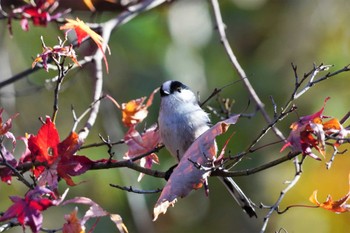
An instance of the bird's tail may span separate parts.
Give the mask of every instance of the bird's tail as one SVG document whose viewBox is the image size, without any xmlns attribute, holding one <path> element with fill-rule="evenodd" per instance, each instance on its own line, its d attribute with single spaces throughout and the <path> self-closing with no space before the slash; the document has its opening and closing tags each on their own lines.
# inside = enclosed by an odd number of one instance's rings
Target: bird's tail
<svg viewBox="0 0 350 233">
<path fill-rule="evenodd" d="M 240 188 L 234 181 L 231 177 L 218 177 L 225 186 L 230 193 L 241 208 L 251 217 L 255 216 L 256 218 L 257 216 L 257 215 L 253 206 L 253 204 L 250 200 L 243 192 Z"/>
</svg>

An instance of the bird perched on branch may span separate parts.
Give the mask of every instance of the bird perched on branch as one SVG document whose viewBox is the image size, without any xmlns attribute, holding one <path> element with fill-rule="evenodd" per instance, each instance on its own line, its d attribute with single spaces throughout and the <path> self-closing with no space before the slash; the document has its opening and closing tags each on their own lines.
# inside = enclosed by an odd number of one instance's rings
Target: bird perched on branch
<svg viewBox="0 0 350 233">
<path fill-rule="evenodd" d="M 184 84 L 178 81 L 167 81 L 161 85 L 160 90 L 161 100 L 158 121 L 161 140 L 169 152 L 180 161 L 186 151 L 198 137 L 210 128 L 210 120 L 208 115 L 199 105 L 195 94 Z M 229 177 L 218 177 L 239 205 L 250 217 L 257 216 L 252 203 L 234 181 Z"/>
</svg>

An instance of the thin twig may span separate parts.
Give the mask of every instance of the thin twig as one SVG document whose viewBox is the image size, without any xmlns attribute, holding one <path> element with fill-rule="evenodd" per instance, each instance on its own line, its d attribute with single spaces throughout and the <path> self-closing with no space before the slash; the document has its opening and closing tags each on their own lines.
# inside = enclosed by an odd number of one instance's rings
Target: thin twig
<svg viewBox="0 0 350 233">
<path fill-rule="evenodd" d="M 254 174 L 270 168 L 283 163 L 294 158 L 300 154 L 300 152 L 290 152 L 285 156 L 281 157 L 277 159 L 254 168 L 244 169 L 246 170 L 233 171 L 229 171 L 220 169 L 212 171 L 211 176 L 233 177 L 242 176 L 246 176 Z"/>
<path fill-rule="evenodd" d="M 163 189 L 159 188 L 155 190 L 142 190 L 136 189 L 131 186 L 127 187 L 126 186 L 122 186 L 115 184 L 110 184 L 111 187 L 117 188 L 121 190 L 133 193 L 142 194 L 153 194 L 161 192 L 162 190 Z"/>
<path fill-rule="evenodd" d="M 278 209 L 277 213 L 279 214 L 283 214 L 289 210 L 289 209 L 297 207 L 310 208 L 319 208 L 319 206 L 313 206 L 307 205 L 297 204 L 295 205 L 291 205 L 285 208 L 284 210 L 280 211 Z"/>
<path fill-rule="evenodd" d="M 313 72 L 311 73 L 309 81 L 305 87 L 297 93 L 295 91 L 293 98 L 293 100 L 295 100 L 297 99 L 310 89 L 315 83 L 314 80 L 319 72 L 325 71 L 332 67 L 331 65 L 321 65 L 319 66 L 314 66 Z M 307 76 L 305 75 L 304 74 L 304 79 L 302 79 L 297 87 L 299 88 L 300 86 L 305 80 Z"/>
<path fill-rule="evenodd" d="M 273 96 L 270 96 L 270 99 L 272 103 L 274 115 L 274 119 L 276 119 L 278 117 L 277 108 L 277 104 L 276 104 L 274 99 Z"/>
<path fill-rule="evenodd" d="M 8 222 L 2 225 L 0 225 L 0 232 L 4 232 L 14 227 L 22 225 L 16 220 L 14 220 L 9 222 Z"/>
<path fill-rule="evenodd" d="M 166 172 L 158 171 L 142 167 L 135 163 L 137 161 L 151 154 L 159 151 L 159 149 L 163 148 L 163 146 L 159 146 L 150 151 L 140 155 L 134 157 L 129 159 L 118 161 L 114 161 L 110 160 L 106 161 L 98 161 L 94 163 L 93 164 L 89 170 L 95 170 L 108 169 L 126 167 L 131 169 L 145 174 L 148 175 L 160 178 L 165 178 L 166 174 Z M 25 162 L 27 163 L 22 163 L 17 166 L 16 168 L 17 170 L 22 172 L 23 173 L 29 170 L 34 166 L 46 166 L 48 165 L 44 162 Z"/>
<path fill-rule="evenodd" d="M 242 80 L 237 80 L 235 81 L 230 83 L 221 87 L 222 88 L 214 88 L 214 91 L 213 89 L 212 93 L 202 102 L 198 104 L 202 107 L 205 106 L 208 101 L 219 94 L 221 91 L 230 86 L 235 84 L 236 83 L 241 81 Z"/>
<path fill-rule="evenodd" d="M 263 225 L 260 232 L 262 233 L 266 231 L 266 228 L 268 224 L 270 218 L 273 212 L 278 210 L 278 207 L 286 194 L 288 193 L 288 191 L 296 185 L 300 178 L 302 173 L 301 167 L 304 160 L 303 158 L 299 164 L 299 161 L 297 157 L 294 158 L 294 163 L 296 171 L 295 170 L 295 175 L 292 181 L 290 181 L 287 187 L 281 191 L 279 198 L 277 200 L 274 205 L 271 206 L 269 211 L 266 215 L 264 219 Z"/>
<path fill-rule="evenodd" d="M 350 115 L 350 111 L 348 111 L 343 118 L 339 121 L 341 125 L 342 124 L 343 124 L 349 119 Z"/>
<path fill-rule="evenodd" d="M 101 35 L 103 39 L 102 50 L 98 49 L 93 56 L 95 63 L 95 69 L 94 74 L 95 78 L 94 91 L 93 101 L 97 103 L 92 106 L 92 107 L 88 118 L 83 128 L 79 132 L 79 137 L 80 141 L 84 142 L 96 120 L 99 111 L 100 103 L 96 102 L 102 94 L 103 78 L 102 63 L 104 56 L 105 51 L 108 47 L 107 45 L 110 39 L 111 33 L 119 26 L 126 23 L 141 13 L 156 7 L 167 1 L 165 0 L 146 0 L 142 1 L 138 4 L 128 7 L 128 9 L 120 13 L 117 17 L 100 24 L 89 24 L 90 27 L 94 27 L 101 30 Z"/>
<path fill-rule="evenodd" d="M 105 142 L 102 142 L 98 143 L 94 143 L 85 145 L 79 148 L 81 149 L 78 150 L 86 149 L 94 147 L 107 146 Z M 121 139 L 121 140 L 114 142 L 110 142 L 109 144 L 113 146 L 114 145 L 123 144 L 125 143 L 124 139 Z"/>
<path fill-rule="evenodd" d="M 33 68 L 29 68 L 7 79 L 1 82 L 0 83 L 0 89 L 15 82 L 27 77 L 29 75 L 34 73 L 42 68 L 42 66 L 41 65 L 37 65 Z"/>
<path fill-rule="evenodd" d="M 122 160 L 122 161 L 106 163 L 103 162 L 95 163 L 92 165 L 90 170 L 94 170 L 107 169 L 124 167 L 129 168 L 136 171 L 140 172 L 147 175 L 159 178 L 164 178 L 166 177 L 166 173 L 161 171 L 150 169 L 143 167 L 142 167 L 130 160 Z"/>
<path fill-rule="evenodd" d="M 213 9 L 217 26 L 221 41 L 230 60 L 234 68 L 238 74 L 245 86 L 251 97 L 254 101 L 256 105 L 257 105 L 263 116 L 268 124 L 271 124 L 272 121 L 267 113 L 264 108 L 264 105 L 255 91 L 250 82 L 245 72 L 239 63 L 227 39 L 225 31 L 225 25 L 222 19 L 220 8 L 219 4 L 217 0 L 211 0 L 211 2 Z M 281 140 L 285 140 L 285 138 L 282 133 L 274 124 L 271 128 L 272 128 L 274 132 Z"/>
<path fill-rule="evenodd" d="M 131 169 L 145 174 L 148 175 L 159 178 L 165 178 L 166 176 L 166 172 L 159 171 L 142 167 L 135 163 L 137 161 L 151 154 L 160 151 L 158 150 L 164 147 L 162 146 L 158 146 L 160 147 L 157 147 L 152 150 L 145 153 L 126 160 L 122 160 L 120 161 L 114 162 L 110 160 L 107 162 L 100 162 L 94 163 L 90 169 L 91 170 L 109 169 L 111 168 L 126 167 Z"/>
<path fill-rule="evenodd" d="M 110 157 L 109 158 L 110 162 L 111 161 L 114 155 L 114 152 L 112 151 L 113 145 L 110 140 L 110 138 L 108 135 L 106 140 L 100 133 L 99 136 L 102 142 L 106 144 L 105 145 L 108 147 L 108 151 L 107 151 Z"/>
<path fill-rule="evenodd" d="M 77 117 L 74 109 L 72 105 L 72 113 L 74 121 L 73 128 L 72 126 L 72 131 L 75 131 L 78 125 L 85 116 L 91 111 L 92 111 L 93 107 L 99 102 L 107 96 L 103 95 L 101 96 L 99 96 L 101 97 L 97 99 L 89 105 L 89 107 L 78 117 Z"/>
<path fill-rule="evenodd" d="M 326 164 L 326 168 L 329 169 L 330 169 L 334 161 L 336 155 L 339 154 L 344 154 L 349 150 L 345 149 L 345 150 L 340 152 L 339 150 L 338 152 L 337 146 L 333 145 L 335 144 L 328 143 L 326 144 L 332 146 L 333 150 L 332 156 L 331 157 L 327 163 Z"/>
<path fill-rule="evenodd" d="M 296 110 L 296 108 L 297 107 L 293 106 L 289 109 L 286 109 L 282 111 L 278 117 L 276 118 L 269 124 L 263 129 L 262 130 L 258 136 L 257 136 L 255 140 L 254 139 L 250 145 L 249 145 L 247 150 L 245 151 L 252 152 L 253 147 L 263 138 L 270 129 L 280 121 L 282 120 L 292 112 Z"/>
<path fill-rule="evenodd" d="M 328 73 L 324 76 L 312 82 L 312 86 L 318 83 L 328 79 L 331 77 L 333 77 L 341 73 L 350 71 L 350 64 L 344 67 L 343 68 L 331 73 Z"/>
<path fill-rule="evenodd" d="M 79 141 L 84 142 L 88 135 L 97 118 L 97 115 L 99 111 L 100 103 L 99 99 L 100 99 L 102 95 L 103 77 L 103 69 L 102 60 L 103 58 L 99 59 L 95 59 L 94 68 L 94 81 L 95 79 L 94 88 L 93 105 L 91 105 L 88 118 L 85 123 L 83 128 L 79 131 L 78 136 L 79 134 Z M 96 50 L 99 51 L 101 50 Z"/>
<path fill-rule="evenodd" d="M 260 146 L 253 149 L 250 149 L 249 152 L 252 153 L 253 153 L 264 148 L 268 147 L 272 145 L 278 144 L 284 142 L 283 140 L 278 140 L 280 141 L 276 141 L 268 143 L 265 144 Z"/>
<path fill-rule="evenodd" d="M 55 122 L 58 112 L 59 107 L 58 103 L 59 99 L 59 94 L 61 87 L 63 81 L 65 76 L 64 67 L 63 65 L 64 61 L 61 63 L 55 59 L 53 59 L 55 63 L 58 70 L 58 78 L 56 84 L 56 86 L 54 92 L 54 101 L 53 108 L 52 121 Z"/>
<path fill-rule="evenodd" d="M 19 171 L 19 170 L 14 167 L 10 164 L 8 163 L 3 153 L 3 146 L 1 142 L 0 144 L 0 154 L 3 161 L 0 163 L 2 164 L 10 169 L 13 173 L 18 179 L 20 181 L 28 187 L 28 188 L 33 189 L 33 185 L 29 183 Z"/>
<path fill-rule="evenodd" d="M 309 71 L 310 72 L 304 74 L 303 78 L 300 81 L 297 71 L 297 66 L 292 63 L 292 67 L 294 74 L 295 79 L 295 83 L 294 90 L 291 96 L 289 101 L 288 101 L 283 109 L 284 109 L 288 108 L 293 101 L 299 98 L 304 94 L 312 87 L 316 84 L 322 81 L 324 81 L 341 73 L 345 72 L 350 71 L 350 64 L 342 68 L 331 73 L 327 73 L 327 74 L 317 79 L 316 78 L 316 77 L 319 73 L 323 71 L 327 71 L 333 65 L 325 65 L 321 64 L 317 66 L 314 63 L 313 69 Z M 300 90 L 300 88 L 306 81 L 307 80 L 309 81 L 304 85 L 303 89 Z"/>
</svg>

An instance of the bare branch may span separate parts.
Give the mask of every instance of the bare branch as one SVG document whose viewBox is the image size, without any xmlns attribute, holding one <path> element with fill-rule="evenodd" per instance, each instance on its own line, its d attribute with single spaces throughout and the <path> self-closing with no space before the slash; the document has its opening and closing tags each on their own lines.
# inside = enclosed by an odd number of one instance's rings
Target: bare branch
<svg viewBox="0 0 350 233">
<path fill-rule="evenodd" d="M 304 156 L 300 163 L 296 156 L 294 159 L 295 171 L 295 175 L 292 181 L 288 182 L 289 183 L 286 188 L 282 190 L 279 197 L 275 203 L 270 207 L 270 211 L 267 214 L 264 219 L 264 222 L 260 232 L 262 233 L 266 231 L 266 228 L 268 223 L 271 216 L 274 211 L 278 211 L 278 208 L 285 195 L 286 195 L 288 191 L 296 185 L 300 178 L 302 173 L 301 167 L 305 157 Z"/>
<path fill-rule="evenodd" d="M 120 189 L 124 191 L 140 194 L 153 194 L 158 193 L 162 191 L 163 190 L 159 188 L 155 190 L 142 190 L 136 189 L 131 186 L 127 187 L 114 184 L 110 184 L 110 186 L 116 188 Z"/>
<path fill-rule="evenodd" d="M 312 82 L 312 85 L 314 85 L 325 80 L 330 79 L 328 78 L 333 77 L 341 73 L 345 72 L 350 71 L 350 64 L 344 67 L 343 68 L 331 73 L 328 73 L 324 76 Z"/>
<path fill-rule="evenodd" d="M 339 154 L 343 154 L 347 152 L 347 149 L 344 149 L 346 150 L 340 152 L 339 150 L 338 152 L 338 149 L 336 145 L 329 143 L 326 144 L 332 146 L 333 150 L 332 156 L 331 157 L 327 163 L 326 164 L 326 168 L 329 169 L 330 169 L 332 165 L 336 155 Z"/>
<path fill-rule="evenodd" d="M 229 171 L 220 169 L 214 170 L 212 171 L 211 176 L 233 177 L 242 176 L 246 176 L 254 174 L 270 168 L 285 162 L 294 158 L 300 154 L 300 152 L 290 152 L 285 156 L 281 157 L 277 159 L 254 168 L 250 168 L 245 170 L 235 171 Z"/>
<path fill-rule="evenodd" d="M 119 14 L 117 17 L 107 21 L 101 24 L 89 24 L 90 27 L 94 27 L 100 29 L 102 33 L 103 43 L 102 50 L 97 50 L 93 58 L 95 62 L 95 69 L 94 74 L 95 78 L 94 91 L 94 95 L 93 100 L 94 102 L 100 98 L 102 94 L 103 79 L 102 62 L 111 34 L 117 27 L 121 25 L 126 23 L 141 13 L 156 7 L 161 4 L 167 1 L 165 0 L 146 0 L 148 1 L 143 1 L 138 4 L 128 7 L 128 9 Z M 100 103 L 96 101 L 96 104 L 92 106 L 89 117 L 85 124 L 84 128 L 80 130 L 79 135 L 79 139 L 83 142 L 87 137 L 90 131 L 96 120 L 99 109 Z"/>
<path fill-rule="evenodd" d="M 251 97 L 254 101 L 256 105 L 257 105 L 263 116 L 268 124 L 271 124 L 272 121 L 267 113 L 264 108 L 264 105 L 255 91 L 250 82 L 245 72 L 239 63 L 227 39 L 225 31 L 225 25 L 222 19 L 220 8 L 219 4 L 217 0 L 211 0 L 212 5 L 215 18 L 219 35 L 222 43 L 229 58 L 234 68 L 238 74 L 245 86 Z M 285 140 L 285 138 L 278 128 L 273 125 L 271 128 L 272 128 L 275 133 L 280 139 Z"/>
<path fill-rule="evenodd" d="M 306 79 L 308 76 L 309 75 L 304 75 L 304 78 L 298 83 L 296 83 L 295 92 L 293 95 L 293 100 L 297 99 L 306 92 L 315 84 L 314 80 L 319 72 L 325 71 L 332 67 L 331 65 L 321 65 L 319 66 L 314 66 L 313 72 L 311 73 L 309 81 L 305 87 L 298 93 L 297 94 L 297 90 Z M 325 80 L 324 78 L 323 80 Z"/>
<path fill-rule="evenodd" d="M 85 116 L 93 109 L 94 105 L 95 105 L 99 102 L 104 98 L 106 97 L 104 95 L 102 96 L 94 101 L 94 102 L 90 104 L 88 108 L 78 117 L 77 117 L 73 107 L 72 106 L 72 111 L 74 122 L 72 129 L 72 131 L 75 131 L 78 125 Z"/>
<path fill-rule="evenodd" d="M 94 87 L 93 105 L 91 105 L 90 112 L 89 116 L 84 126 L 79 132 L 79 141 L 84 142 L 96 120 L 98 112 L 99 112 L 100 101 L 97 101 L 101 98 L 102 94 L 103 79 L 102 62 L 102 58 L 103 60 L 102 56 L 101 59 L 95 59 L 95 68 L 94 73 L 95 79 L 94 77 L 95 82 Z M 98 49 L 96 53 L 100 53 Z"/>
<path fill-rule="evenodd" d="M 13 220 L 13 221 L 8 222 L 2 225 L 0 225 L 0 232 L 4 232 L 14 227 L 19 226 L 20 226 L 20 224 L 17 220 Z"/>
<path fill-rule="evenodd" d="M 33 189 L 33 185 L 28 181 L 27 181 L 21 173 L 17 169 L 7 162 L 7 161 L 3 153 L 3 146 L 1 142 L 0 145 L 0 155 L 2 159 L 1 165 L 3 165 L 9 168 L 18 179 L 20 181 L 28 187 L 28 188 Z"/>
<path fill-rule="evenodd" d="M 33 73 L 34 73 L 42 68 L 42 66 L 38 64 L 33 68 L 29 68 L 7 79 L 1 82 L 0 83 L 0 89 L 15 82 L 27 77 L 29 75 Z"/>
<path fill-rule="evenodd" d="M 348 112 L 347 112 L 345 116 L 339 121 L 341 125 L 342 124 L 343 124 L 349 119 L 350 115 L 350 111 Z"/>
<path fill-rule="evenodd" d="M 270 129 L 280 121 L 282 120 L 288 115 L 292 112 L 296 110 L 296 108 L 297 107 L 293 106 L 289 109 L 286 109 L 282 111 L 278 117 L 273 120 L 275 121 L 273 121 L 265 127 L 257 137 L 256 139 L 252 141 L 252 142 L 248 147 L 247 152 L 252 152 L 253 147 L 264 137 L 269 130 Z"/>
<path fill-rule="evenodd" d="M 86 149 L 94 147 L 107 146 L 105 142 L 102 142 L 98 143 L 94 143 L 85 145 L 80 148 L 81 149 L 79 150 Z M 114 142 L 109 142 L 109 144 L 113 146 L 114 145 L 123 144 L 125 143 L 124 139 L 121 139 L 121 140 Z"/>
<path fill-rule="evenodd" d="M 93 164 L 90 170 L 97 170 L 104 169 L 117 168 L 124 167 L 129 168 L 136 171 L 143 173 L 147 175 L 159 178 L 165 178 L 166 176 L 166 172 L 159 171 L 145 168 L 140 166 L 132 161 L 132 159 L 128 160 L 122 160 L 122 161 L 106 163 L 102 162 Z"/>
<path fill-rule="evenodd" d="M 299 98 L 304 94 L 312 87 L 316 84 L 320 82 L 324 81 L 341 73 L 345 72 L 350 71 L 350 64 L 342 68 L 331 73 L 327 73 L 327 74 L 317 79 L 316 78 L 319 73 L 325 71 L 329 70 L 329 68 L 333 66 L 331 65 L 325 65 L 321 64 L 317 66 L 314 63 L 313 69 L 309 71 L 310 72 L 304 74 L 303 78 L 300 81 L 297 71 L 297 66 L 292 63 L 292 67 L 294 74 L 295 80 L 295 84 L 293 93 L 289 100 L 283 109 L 288 108 L 288 107 L 292 102 L 293 101 Z M 304 86 L 300 91 L 301 86 L 306 82 L 307 80 L 307 82 Z"/>
<path fill-rule="evenodd" d="M 277 213 L 279 214 L 283 214 L 289 210 L 289 209 L 297 207 L 310 208 L 319 208 L 319 206 L 304 205 L 300 204 L 299 205 L 295 204 L 297 205 L 291 205 L 285 208 L 284 210 L 280 211 L 278 209 Z"/>
</svg>

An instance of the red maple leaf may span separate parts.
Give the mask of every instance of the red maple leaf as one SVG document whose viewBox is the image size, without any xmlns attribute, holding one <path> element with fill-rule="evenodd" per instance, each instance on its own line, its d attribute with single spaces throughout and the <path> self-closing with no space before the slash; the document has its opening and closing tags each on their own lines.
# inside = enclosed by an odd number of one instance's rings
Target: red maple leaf
<svg viewBox="0 0 350 233">
<path fill-rule="evenodd" d="M 56 161 L 58 157 L 58 153 L 59 135 L 54 123 L 53 123 L 49 117 L 47 117 L 46 122 L 39 130 L 36 136 L 35 135 L 31 135 L 28 140 L 28 149 L 32 152 L 21 159 L 24 162 L 30 161 L 31 162 L 39 162 L 44 164 L 42 165 L 34 166 L 33 170 L 34 176 L 37 177 L 42 173 L 46 166 L 50 166 Z"/>
<path fill-rule="evenodd" d="M 71 176 L 77 176 L 82 174 L 89 170 L 94 162 L 84 156 L 73 155 L 69 157 L 63 157 L 60 161 L 57 168 L 58 175 L 66 181 L 67 185 L 73 186 L 76 185 L 71 178 Z"/>
<path fill-rule="evenodd" d="M 338 140 L 332 145 L 338 146 L 342 143 L 344 138 L 349 134 L 349 130 L 345 129 L 336 118 L 332 118 L 324 123 L 323 120 L 330 117 L 323 116 L 325 105 L 329 98 L 326 98 L 324 102 L 324 106 L 317 112 L 313 114 L 301 117 L 298 121 L 293 123 L 290 127 L 292 129 L 288 138 L 287 139 L 287 143 L 282 147 L 281 151 L 283 151 L 286 147 L 291 146 L 294 151 L 299 151 L 305 156 L 309 156 L 317 160 L 321 159 L 311 151 L 313 148 L 320 152 L 324 157 L 325 153 L 326 137 L 336 133 Z"/>
<path fill-rule="evenodd" d="M 324 102 L 324 106 L 317 112 L 313 114 L 301 117 L 298 121 L 293 123 L 290 127 L 292 130 L 288 138 L 287 139 L 287 143 L 282 147 L 281 151 L 283 151 L 286 147 L 291 146 L 294 151 L 300 151 L 305 156 L 307 155 L 317 160 L 320 160 L 320 158 L 312 152 L 312 148 L 315 148 L 323 154 L 324 150 L 323 145 L 324 140 L 321 137 L 322 133 L 321 131 L 320 122 L 322 125 L 322 118 L 324 118 L 323 113 L 325 105 L 329 98 L 326 98 Z M 319 137 L 315 139 L 314 135 Z M 318 146 L 321 145 L 321 147 Z"/>
<path fill-rule="evenodd" d="M 21 160 L 23 162 L 30 161 L 34 163 L 39 162 L 44 165 L 38 165 L 33 168 L 33 172 L 35 177 L 39 178 L 39 183 L 42 184 L 46 183 L 52 187 L 57 187 L 58 177 L 60 177 L 64 179 L 68 185 L 75 185 L 70 176 L 80 175 L 89 169 L 94 162 L 84 156 L 74 155 L 81 146 L 78 135 L 73 131 L 64 141 L 60 142 L 59 134 L 54 124 L 48 116 L 46 122 L 40 129 L 37 135 L 31 135 L 28 140 L 28 147 L 31 153 L 24 156 Z"/>
<path fill-rule="evenodd" d="M 77 17 L 76 20 L 70 19 L 66 19 L 67 23 L 60 27 L 60 30 L 68 30 L 68 31 L 73 29 L 75 32 L 77 37 L 78 45 L 80 45 L 85 38 L 90 37 L 96 44 L 99 50 L 102 52 L 104 61 L 106 66 L 106 70 L 108 74 L 108 64 L 106 56 L 104 51 L 105 51 L 106 48 L 110 54 L 110 49 L 108 45 L 106 44 L 104 49 L 103 45 L 104 41 L 104 39 L 98 34 L 94 31 L 86 24 L 81 20 Z"/>
<path fill-rule="evenodd" d="M 65 180 L 67 184 L 71 186 L 76 185 L 73 181 L 70 176 L 76 176 L 82 174 L 91 168 L 93 161 L 84 156 L 74 155 L 79 148 L 81 144 L 79 141 L 79 136 L 73 131 L 67 138 L 58 145 L 58 151 L 60 155 L 60 159 L 57 168 L 58 175 Z"/>
<path fill-rule="evenodd" d="M 32 1 L 28 1 L 28 3 L 20 7 L 13 9 L 9 16 L 8 25 L 10 33 L 12 35 L 11 19 L 16 17 L 17 18 L 21 18 L 21 26 L 24 31 L 28 31 L 29 27 L 28 19 L 32 20 L 34 26 L 46 26 L 50 22 L 59 18 L 64 14 L 65 14 L 70 10 L 68 10 L 54 14 L 51 13 L 58 7 L 58 1 L 54 0 L 36 0 Z"/>
<path fill-rule="evenodd" d="M 26 194 L 24 198 L 16 196 L 11 196 L 10 199 L 14 204 L 8 208 L 1 218 L 0 216 L 0 221 L 6 221 L 15 217 L 22 226 L 27 225 L 31 228 L 32 232 L 37 232 L 41 229 L 43 217 L 41 212 L 45 210 L 49 207 L 58 204 L 55 196 L 52 191 L 46 188 L 42 187 L 36 187 L 35 189 L 30 191 Z"/>
<path fill-rule="evenodd" d="M 42 36 L 42 43 L 43 51 L 42 53 L 37 55 L 32 64 L 32 68 L 34 68 L 35 67 L 37 63 L 41 63 L 46 71 L 48 72 L 49 67 L 48 66 L 48 62 L 51 60 L 55 59 L 58 61 L 63 57 L 67 57 L 71 59 L 77 66 L 81 66 L 80 65 L 76 57 L 76 54 L 74 48 L 73 50 L 73 45 L 67 46 L 63 46 L 66 41 L 66 40 L 62 42 L 58 45 L 51 47 L 46 46 L 44 42 Z"/>
</svg>

